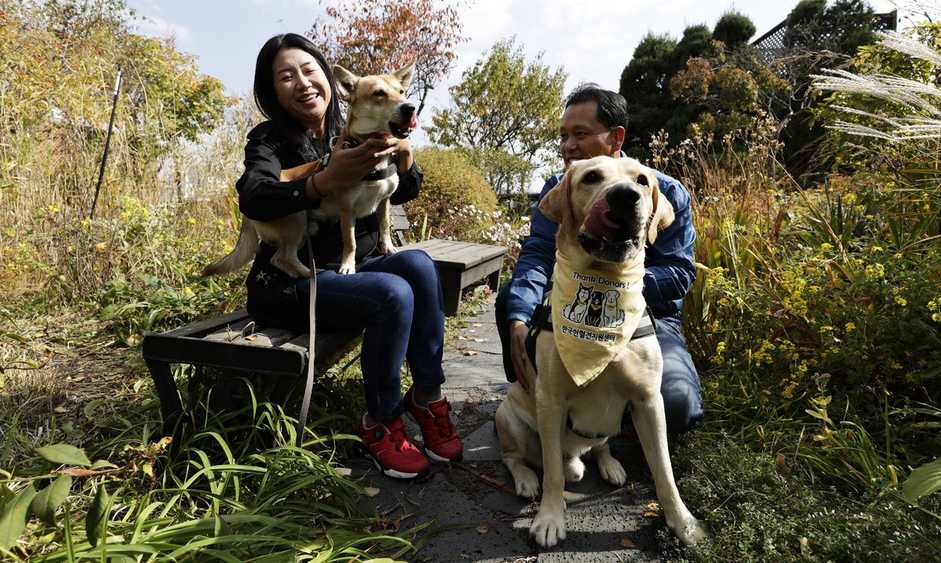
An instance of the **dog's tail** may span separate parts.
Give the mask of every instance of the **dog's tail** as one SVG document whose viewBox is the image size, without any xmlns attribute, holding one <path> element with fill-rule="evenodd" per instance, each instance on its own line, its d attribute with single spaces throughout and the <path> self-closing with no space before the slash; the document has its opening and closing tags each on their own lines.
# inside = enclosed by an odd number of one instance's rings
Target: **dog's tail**
<svg viewBox="0 0 941 563">
<path fill-rule="evenodd" d="M 234 249 L 229 254 L 217 261 L 205 267 L 200 275 L 205 276 L 209 276 L 228 273 L 236 270 L 242 267 L 250 261 L 256 252 L 259 240 L 258 236 L 250 220 L 243 216 L 238 240 Z"/>
</svg>

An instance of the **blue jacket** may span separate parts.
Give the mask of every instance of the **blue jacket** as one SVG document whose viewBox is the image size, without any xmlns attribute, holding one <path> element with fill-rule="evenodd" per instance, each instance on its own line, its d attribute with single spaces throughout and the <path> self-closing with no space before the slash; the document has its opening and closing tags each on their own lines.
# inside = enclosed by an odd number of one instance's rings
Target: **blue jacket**
<svg viewBox="0 0 941 563">
<path fill-rule="evenodd" d="M 694 256 L 695 233 L 690 210 L 690 194 L 679 181 L 656 171 L 661 191 L 674 207 L 675 220 L 668 228 L 660 232 L 654 244 L 647 246 L 645 259 L 644 296 L 655 317 L 682 319 L 683 299 L 695 279 Z M 550 287 L 556 249 L 555 236 L 559 225 L 543 215 L 536 207 L 532 218 L 531 233 L 523 242 L 519 258 L 507 291 L 506 306 L 508 320 L 530 321 L 536 304 L 541 302 L 546 291 Z M 540 201 L 560 180 L 563 175 L 557 174 L 547 181 L 540 195 Z"/>
</svg>

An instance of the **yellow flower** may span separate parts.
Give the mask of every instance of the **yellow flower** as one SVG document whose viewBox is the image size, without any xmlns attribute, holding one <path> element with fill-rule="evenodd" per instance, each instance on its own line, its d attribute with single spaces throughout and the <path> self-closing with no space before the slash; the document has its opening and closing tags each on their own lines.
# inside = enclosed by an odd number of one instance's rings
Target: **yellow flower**
<svg viewBox="0 0 941 563">
<path fill-rule="evenodd" d="M 107 248 L 107 244 L 103 242 L 100 242 L 95 245 L 95 250 L 99 252 L 104 252 Z"/>
<path fill-rule="evenodd" d="M 827 252 L 831 250 L 833 248 L 831 244 L 827 243 L 822 243 L 820 247 L 822 251 Z"/>
<path fill-rule="evenodd" d="M 190 216 L 187 220 L 187 223 L 190 225 L 195 225 L 196 223 L 196 222 L 195 218 L 191 217 Z"/>
<path fill-rule="evenodd" d="M 883 279 L 885 276 L 885 269 L 883 265 L 879 263 L 867 265 L 865 269 L 865 273 L 867 278 L 874 279 Z"/>
<path fill-rule="evenodd" d="M 182 292 L 185 297 L 187 298 L 191 298 L 195 296 L 195 294 L 191 288 L 187 286 L 187 287 L 184 288 Z"/>
<path fill-rule="evenodd" d="M 903 307 L 907 306 L 907 302 L 908 303 L 906 299 L 900 296 L 895 296 L 895 303 L 902 307 Z"/>
<path fill-rule="evenodd" d="M 941 313 L 933 313 L 931 318 L 932 318 L 933 321 L 941 323 Z"/>
<path fill-rule="evenodd" d="M 882 252 L 884 249 L 880 246 L 875 246 L 871 247 L 871 252 L 875 253 L 876 252 Z"/>
<path fill-rule="evenodd" d="M 793 398 L 794 392 L 796 389 L 798 384 L 795 382 L 790 382 L 782 391 L 782 396 L 787 399 Z"/>
<path fill-rule="evenodd" d="M 846 332 L 850 332 L 854 331 L 856 328 L 856 324 L 850 321 L 845 324 L 845 328 Z"/>
</svg>

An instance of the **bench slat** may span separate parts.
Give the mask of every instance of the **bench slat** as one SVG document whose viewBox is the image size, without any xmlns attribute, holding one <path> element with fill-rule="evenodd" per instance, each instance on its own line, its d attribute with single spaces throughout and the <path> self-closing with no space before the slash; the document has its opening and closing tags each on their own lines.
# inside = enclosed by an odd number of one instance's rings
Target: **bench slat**
<svg viewBox="0 0 941 563">
<path fill-rule="evenodd" d="M 195 322 L 179 328 L 162 333 L 167 336 L 191 336 L 200 337 L 208 333 L 217 331 L 229 325 L 235 324 L 244 319 L 248 319 L 249 315 L 245 309 L 240 309 L 233 312 L 217 317 Z"/>
<path fill-rule="evenodd" d="M 421 249 L 428 253 L 430 257 L 438 263 L 466 268 L 475 266 L 489 259 L 506 254 L 506 249 L 500 246 L 435 239 L 431 239 L 421 242 L 408 245 L 402 249 Z"/>
<path fill-rule="evenodd" d="M 210 334 L 203 338 L 207 340 L 214 340 L 234 344 L 241 344 L 255 346 L 274 347 L 278 347 L 294 338 L 297 332 L 281 328 L 267 328 L 265 329 L 243 335 L 240 330 L 230 330 L 222 331 Z"/>
</svg>

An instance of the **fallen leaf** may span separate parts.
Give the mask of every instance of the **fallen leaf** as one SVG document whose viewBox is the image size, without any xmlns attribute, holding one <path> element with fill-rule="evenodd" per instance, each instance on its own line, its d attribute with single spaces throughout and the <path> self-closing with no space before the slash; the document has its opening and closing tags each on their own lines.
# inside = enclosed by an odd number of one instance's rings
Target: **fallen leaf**
<svg viewBox="0 0 941 563">
<path fill-rule="evenodd" d="M 365 487 L 363 491 L 364 495 L 371 498 L 376 496 L 380 493 L 380 489 L 373 487 Z"/>
<path fill-rule="evenodd" d="M 64 414 L 68 412 L 68 409 L 64 406 L 61 405 L 56 407 L 53 410 L 54 412 L 60 414 Z"/>
<path fill-rule="evenodd" d="M 630 549 L 639 549 L 639 547 L 632 539 L 628 538 L 623 538 L 620 543 L 623 548 Z"/>
<path fill-rule="evenodd" d="M 463 350 L 462 353 L 463 356 L 474 356 L 478 355 L 478 352 L 474 350 Z"/>
<path fill-rule="evenodd" d="M 489 527 L 485 524 L 483 524 L 479 526 L 478 525 L 477 530 L 480 535 L 484 535 L 488 533 L 489 531 Z"/>
<path fill-rule="evenodd" d="M 643 513 L 644 518 L 651 519 L 655 519 L 659 517 L 659 513 L 657 512 L 651 511 L 647 511 Z"/>
<path fill-rule="evenodd" d="M 341 467 L 336 467 L 335 470 L 337 474 L 342 476 L 347 477 L 351 476 L 352 472 L 353 471 L 349 468 Z"/>
<path fill-rule="evenodd" d="M 480 323 L 474 323 L 470 326 L 472 326 L 476 328 L 479 328 L 483 325 Z"/>
<path fill-rule="evenodd" d="M 658 502 L 656 501 L 650 501 L 646 506 L 647 510 L 652 511 L 658 511 L 660 510 L 660 506 Z"/>
</svg>

